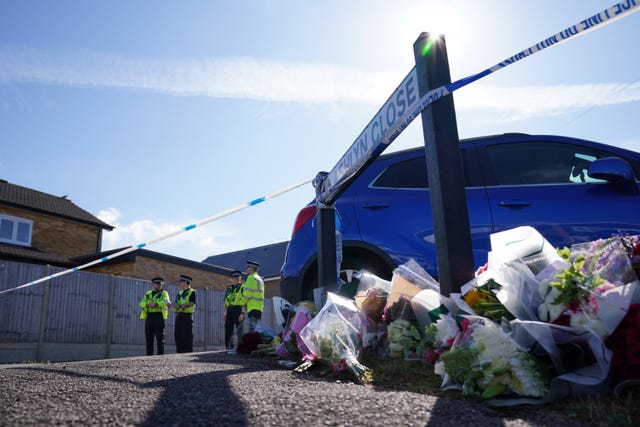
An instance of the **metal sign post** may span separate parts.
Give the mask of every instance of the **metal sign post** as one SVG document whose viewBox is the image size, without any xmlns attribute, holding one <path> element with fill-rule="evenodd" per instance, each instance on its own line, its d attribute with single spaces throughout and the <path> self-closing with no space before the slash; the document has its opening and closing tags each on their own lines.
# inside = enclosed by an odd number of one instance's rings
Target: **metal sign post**
<svg viewBox="0 0 640 427">
<path fill-rule="evenodd" d="M 336 237 L 335 208 L 333 204 L 326 204 L 321 201 L 322 184 L 327 175 L 327 172 L 320 172 L 314 179 L 312 183 L 316 190 L 316 199 L 317 211 L 316 215 L 317 239 L 318 288 L 325 286 L 332 290 L 338 283 L 338 275 Z"/>
<path fill-rule="evenodd" d="M 433 37 L 423 32 L 414 44 L 416 64 L 332 170 L 318 173 L 312 182 L 316 190 L 317 217 L 317 236 L 318 286 L 334 287 L 338 282 L 335 234 L 335 200 L 388 146 L 417 115 L 421 113 L 426 153 L 438 271 L 441 293 L 447 295 L 459 291 L 461 286 L 473 278 L 474 268 L 463 170 L 460 156 L 455 109 L 450 92 L 444 88 L 451 83 L 446 46 L 444 37 Z"/>
<path fill-rule="evenodd" d="M 453 95 L 440 98 L 427 107 L 421 112 L 429 183 L 440 293 L 447 296 L 454 292 L 459 292 L 462 285 L 474 277 L 474 266 L 463 168 L 460 153 L 454 102 Z M 448 60 L 444 36 L 432 36 L 427 33 L 422 33 L 414 44 L 418 89 L 421 96 L 434 89 L 451 83 Z"/>
<path fill-rule="evenodd" d="M 335 207 L 332 205 L 329 206 L 320 204 L 318 208 L 316 216 L 317 223 L 318 255 L 318 287 L 326 286 L 329 289 L 333 289 L 338 283 L 337 251 L 336 240 Z"/>
</svg>

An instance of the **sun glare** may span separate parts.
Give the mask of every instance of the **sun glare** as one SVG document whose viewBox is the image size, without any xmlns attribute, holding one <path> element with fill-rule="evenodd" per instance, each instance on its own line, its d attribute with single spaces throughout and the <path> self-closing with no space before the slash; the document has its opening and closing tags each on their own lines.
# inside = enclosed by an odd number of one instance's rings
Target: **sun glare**
<svg viewBox="0 0 640 427">
<path fill-rule="evenodd" d="M 442 3 L 429 2 L 418 6 L 413 10 L 407 13 L 408 21 L 405 28 L 408 30 L 414 39 L 422 32 L 426 32 L 434 36 L 440 35 L 444 35 L 446 39 L 454 37 L 459 38 L 463 28 L 461 15 L 456 7 Z"/>
</svg>

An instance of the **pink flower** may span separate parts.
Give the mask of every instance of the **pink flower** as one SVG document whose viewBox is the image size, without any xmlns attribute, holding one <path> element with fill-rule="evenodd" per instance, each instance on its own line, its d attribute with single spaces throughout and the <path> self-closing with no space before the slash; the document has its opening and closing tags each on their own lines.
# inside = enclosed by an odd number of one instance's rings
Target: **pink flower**
<svg viewBox="0 0 640 427">
<path fill-rule="evenodd" d="M 478 276 L 486 271 L 487 271 L 488 267 L 488 263 L 486 263 L 482 266 L 481 266 L 476 270 L 475 275 L 476 276 Z"/>
</svg>

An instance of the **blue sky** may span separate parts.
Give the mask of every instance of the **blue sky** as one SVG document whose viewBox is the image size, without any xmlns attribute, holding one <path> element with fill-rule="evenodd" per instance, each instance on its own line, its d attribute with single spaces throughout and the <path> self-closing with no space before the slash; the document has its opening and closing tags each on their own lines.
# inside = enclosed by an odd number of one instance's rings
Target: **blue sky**
<svg viewBox="0 0 640 427">
<path fill-rule="evenodd" d="M 117 228 L 104 236 L 103 250 L 138 244 L 306 179 L 331 169 L 414 65 L 412 44 L 422 31 L 445 34 L 452 80 L 477 73 L 616 3 L 598 0 L 516 2 L 504 0 L 472 1 L 279 1 L 130 1 L 112 0 L 107 2 L 8 0 L 0 2 L 0 179 L 55 195 L 67 195 L 73 202 Z M 454 93 L 460 138 L 508 132 L 570 135 L 640 151 L 640 13 L 634 13 L 605 27 L 539 52 Z M 288 240 L 296 212 L 315 196 L 310 184 L 279 197 L 148 247 L 152 250 L 200 261 L 208 256 Z M 415 120 L 387 151 L 423 144 L 420 120 Z"/>
</svg>

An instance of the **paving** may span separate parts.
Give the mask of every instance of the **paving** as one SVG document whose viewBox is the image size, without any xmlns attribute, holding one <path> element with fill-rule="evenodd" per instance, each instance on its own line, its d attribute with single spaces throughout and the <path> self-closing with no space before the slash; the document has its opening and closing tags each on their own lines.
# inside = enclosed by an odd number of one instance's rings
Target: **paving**
<svg viewBox="0 0 640 427">
<path fill-rule="evenodd" d="M 157 426 L 479 426 L 546 426 L 561 425 L 565 427 L 588 425 L 531 407 L 493 408 L 484 404 L 405 391 L 394 391 L 371 385 L 362 385 L 332 377 L 295 372 L 279 365 L 274 359 L 228 354 L 224 351 L 72 362 L 12 365 L 0 365 L 0 426 L 44 425 Z"/>
</svg>

